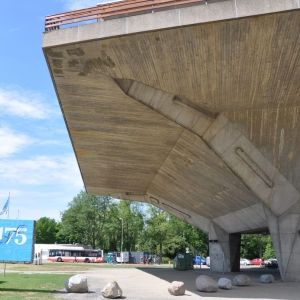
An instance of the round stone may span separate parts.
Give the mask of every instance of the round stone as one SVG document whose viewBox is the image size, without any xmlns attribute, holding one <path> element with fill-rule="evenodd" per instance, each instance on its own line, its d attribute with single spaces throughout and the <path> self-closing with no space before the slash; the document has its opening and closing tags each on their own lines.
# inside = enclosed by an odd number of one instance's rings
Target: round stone
<svg viewBox="0 0 300 300">
<path fill-rule="evenodd" d="M 240 274 L 236 276 L 233 279 L 233 285 L 238 286 L 248 286 L 251 284 L 251 280 L 250 277 L 244 274 Z"/>
<path fill-rule="evenodd" d="M 275 280 L 273 275 L 271 274 L 265 274 L 261 275 L 259 279 L 261 283 L 270 284 L 268 283 L 273 283 Z"/>
<path fill-rule="evenodd" d="M 175 296 L 184 295 L 185 293 L 185 289 L 184 282 L 180 281 L 173 281 L 168 288 L 168 290 L 170 294 Z"/>
<path fill-rule="evenodd" d="M 220 289 L 231 290 L 232 288 L 232 281 L 230 279 L 226 278 L 220 278 L 218 281 L 218 286 Z"/>
<path fill-rule="evenodd" d="M 215 292 L 218 290 L 218 286 L 216 281 L 212 278 L 206 275 L 201 275 L 196 278 L 196 287 L 198 291 L 203 292 Z"/>
</svg>

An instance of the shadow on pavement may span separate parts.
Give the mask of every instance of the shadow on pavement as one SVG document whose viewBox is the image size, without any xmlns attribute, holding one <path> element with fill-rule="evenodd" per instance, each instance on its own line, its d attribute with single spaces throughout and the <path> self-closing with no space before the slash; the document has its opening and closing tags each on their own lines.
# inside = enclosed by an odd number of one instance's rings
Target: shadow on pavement
<svg viewBox="0 0 300 300">
<path fill-rule="evenodd" d="M 189 291 L 202 297 L 209 298 L 213 298 L 252 299 L 273 299 L 300 300 L 300 287 L 299 283 L 291 282 L 281 282 L 279 271 L 262 268 L 252 268 L 242 269 L 241 272 L 233 273 L 216 273 L 212 272 L 208 269 L 197 269 L 185 271 L 180 271 L 172 269 L 160 268 L 147 268 L 139 267 L 138 269 L 149 274 L 169 282 L 176 281 L 183 281 L 185 284 L 188 296 Z M 231 290 L 223 290 L 219 289 L 217 293 L 206 293 L 196 291 L 195 281 L 198 275 L 207 275 L 212 277 L 217 280 L 222 277 L 232 278 L 238 274 L 246 274 L 251 278 L 252 284 L 246 287 L 235 287 Z M 273 274 L 275 281 L 273 284 L 263 284 L 258 281 L 261 274 Z"/>
</svg>

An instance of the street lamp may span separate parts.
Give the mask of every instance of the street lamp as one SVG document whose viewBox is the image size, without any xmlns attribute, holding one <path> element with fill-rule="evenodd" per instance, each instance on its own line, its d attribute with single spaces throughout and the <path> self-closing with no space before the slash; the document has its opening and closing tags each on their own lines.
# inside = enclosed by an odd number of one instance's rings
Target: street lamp
<svg viewBox="0 0 300 300">
<path fill-rule="evenodd" d="M 120 253 L 121 259 L 121 264 L 123 261 L 122 255 L 123 245 L 123 235 L 124 227 L 123 223 L 124 219 L 121 217 L 120 216 L 121 222 L 121 227 L 122 225 L 121 230 L 121 255 Z"/>
</svg>

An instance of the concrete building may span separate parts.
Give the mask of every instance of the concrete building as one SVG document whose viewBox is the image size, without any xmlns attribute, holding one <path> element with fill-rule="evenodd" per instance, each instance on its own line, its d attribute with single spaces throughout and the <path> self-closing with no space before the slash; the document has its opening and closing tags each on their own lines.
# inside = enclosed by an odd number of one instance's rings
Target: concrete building
<svg viewBox="0 0 300 300">
<path fill-rule="evenodd" d="M 118 198 L 148 202 L 170 212 L 209 233 L 211 268 L 216 271 L 238 270 L 239 266 L 240 233 L 270 231 L 276 251 L 283 280 L 300 280 L 300 57 L 300 0 L 276 0 L 176 1 L 154 0 L 140 8 L 141 0 L 129 0 L 116 3 L 47 18 L 47 24 L 43 42 L 43 49 L 69 132 L 87 191 L 96 194 L 108 194 Z M 66 28 L 72 22 L 93 19 L 98 22 Z"/>
</svg>

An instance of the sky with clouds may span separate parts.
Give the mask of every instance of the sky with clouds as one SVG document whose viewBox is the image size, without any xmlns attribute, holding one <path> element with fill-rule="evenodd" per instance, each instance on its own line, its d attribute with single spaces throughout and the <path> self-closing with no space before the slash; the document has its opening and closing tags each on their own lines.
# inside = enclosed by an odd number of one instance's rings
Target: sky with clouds
<svg viewBox="0 0 300 300">
<path fill-rule="evenodd" d="M 44 1 L 28 0 L 24 1 L 16 0 L 2 0 L 0 16 L 0 165 L 0 210 L 1 210 L 10 192 L 10 218 L 35 219 L 45 216 L 59 220 L 61 212 L 65 210 L 68 204 L 79 191 L 83 189 L 83 183 L 64 122 L 41 48 L 45 16 L 69 10 L 92 6 L 98 3 L 112 1 L 74 0 L 58 0 Z"/>
</svg>

